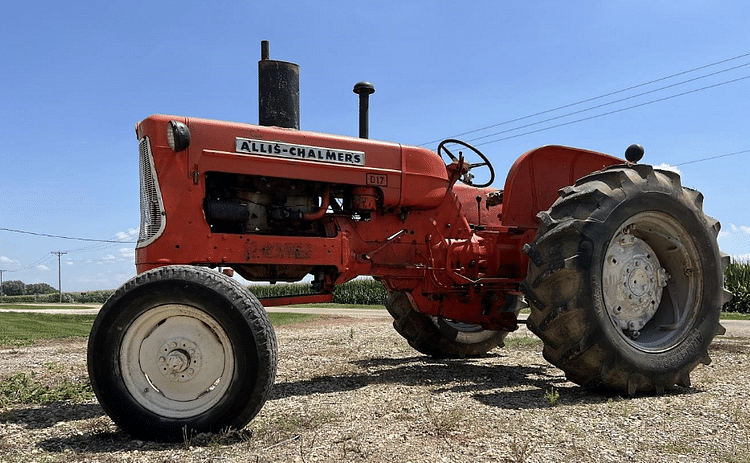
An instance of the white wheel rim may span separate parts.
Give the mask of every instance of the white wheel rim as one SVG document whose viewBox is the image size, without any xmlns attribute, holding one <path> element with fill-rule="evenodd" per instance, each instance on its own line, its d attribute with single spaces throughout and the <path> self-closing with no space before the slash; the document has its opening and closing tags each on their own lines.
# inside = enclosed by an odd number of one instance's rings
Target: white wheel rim
<svg viewBox="0 0 750 463">
<path fill-rule="evenodd" d="M 698 251 L 689 232 L 678 220 L 662 212 L 646 211 L 636 214 L 624 222 L 613 238 L 605 257 L 602 276 L 603 282 L 603 298 L 608 315 L 617 332 L 632 346 L 644 352 L 664 352 L 678 345 L 690 333 L 702 303 L 703 283 L 703 269 Z M 642 306 L 634 305 L 628 309 L 635 314 L 630 320 L 635 320 L 634 330 L 628 327 L 618 309 L 627 307 L 617 299 L 638 295 L 636 291 L 617 292 L 633 283 L 628 277 L 616 277 L 629 272 L 622 272 L 627 266 L 621 265 L 622 257 L 615 252 L 618 246 L 615 242 L 631 235 L 635 237 L 634 244 L 625 247 L 637 251 L 627 257 L 629 262 L 642 261 L 641 267 L 649 268 L 638 272 L 654 280 L 640 291 L 652 292 Z M 653 300 L 656 307 L 648 308 Z M 637 337 L 628 331 L 637 331 Z"/>
<path fill-rule="evenodd" d="M 176 304 L 167 304 L 150 309 L 136 318 L 126 330 L 121 346 L 119 356 L 122 375 L 125 386 L 136 401 L 153 413 L 170 418 L 184 418 L 198 415 L 212 408 L 223 398 L 229 387 L 235 367 L 233 347 L 226 332 L 216 320 L 201 310 L 191 306 Z"/>
<path fill-rule="evenodd" d="M 454 320 L 437 317 L 432 317 L 433 323 L 440 329 L 441 327 L 440 323 L 441 321 L 450 328 L 456 331 L 455 341 L 462 344 L 474 344 L 486 341 L 494 337 L 497 333 L 497 331 L 486 330 L 481 325 L 459 322 Z"/>
</svg>

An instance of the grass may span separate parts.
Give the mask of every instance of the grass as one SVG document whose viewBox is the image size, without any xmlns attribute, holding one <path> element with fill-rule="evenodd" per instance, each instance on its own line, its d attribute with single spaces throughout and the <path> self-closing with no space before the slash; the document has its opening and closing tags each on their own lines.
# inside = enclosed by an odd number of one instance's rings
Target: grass
<svg viewBox="0 0 750 463">
<path fill-rule="evenodd" d="M 0 345 L 9 345 L 16 346 L 32 344 L 39 340 L 65 338 L 88 337 L 96 315 L 88 315 L 50 314 L 9 312 L 0 314 Z"/>
<path fill-rule="evenodd" d="M 11 310 L 22 310 L 26 311 L 49 310 L 59 310 L 63 309 L 68 310 L 87 309 L 91 309 L 91 306 L 62 305 L 56 304 L 44 305 L 31 303 L 17 304 L 9 303 L 11 304 L 0 304 L 0 309 Z"/>
<path fill-rule="evenodd" d="M 41 340 L 54 339 L 84 338 L 88 337 L 96 315 L 90 314 L 55 314 L 24 312 L 5 312 L 0 314 L 0 345 L 11 346 L 20 346 L 29 345 Z M 310 321 L 321 318 L 321 315 L 280 313 L 268 313 L 269 319 L 274 326 L 279 326 Z"/>
<path fill-rule="evenodd" d="M 268 313 L 269 319 L 274 327 L 299 323 L 318 320 L 324 318 L 324 316 L 308 314 L 286 313 L 281 312 L 279 313 Z"/>
</svg>

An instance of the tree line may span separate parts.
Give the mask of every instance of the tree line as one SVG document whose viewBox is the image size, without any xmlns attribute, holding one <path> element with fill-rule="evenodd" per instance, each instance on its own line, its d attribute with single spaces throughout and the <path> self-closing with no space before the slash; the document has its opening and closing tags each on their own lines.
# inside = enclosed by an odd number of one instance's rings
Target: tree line
<svg viewBox="0 0 750 463">
<path fill-rule="evenodd" d="M 0 294 L 11 296 L 33 295 L 44 294 L 57 293 L 57 289 L 45 283 L 40 283 L 26 284 L 22 281 L 18 280 L 12 280 L 8 281 L 4 281 L 0 287 Z"/>
</svg>

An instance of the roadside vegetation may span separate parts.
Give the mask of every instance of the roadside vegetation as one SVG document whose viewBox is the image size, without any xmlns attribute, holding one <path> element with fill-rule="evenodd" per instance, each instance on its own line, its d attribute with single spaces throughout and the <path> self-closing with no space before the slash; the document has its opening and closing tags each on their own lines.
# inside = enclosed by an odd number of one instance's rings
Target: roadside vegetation
<svg viewBox="0 0 750 463">
<path fill-rule="evenodd" d="M 322 304 L 329 307 L 382 306 L 387 298 L 387 293 L 381 283 L 371 278 L 359 278 L 334 288 L 332 304 Z M 750 262 L 740 261 L 732 261 L 725 271 L 725 285 L 734 295 L 731 301 L 725 305 L 723 311 L 728 313 L 745 314 L 750 314 Z M 314 293 L 310 283 L 292 283 L 288 284 L 255 284 L 248 286 L 249 290 L 259 298 L 294 296 Z M 33 303 L 42 304 L 53 304 L 59 302 L 59 295 L 55 292 L 43 294 L 27 294 L 11 296 L 7 295 L 0 297 L 0 307 L 9 307 L 3 304 Z M 99 304 L 104 303 L 113 291 L 90 291 L 88 292 L 77 292 L 63 293 L 63 302 L 78 304 L 94 303 Z M 20 282 L 5 282 L 13 283 L 12 287 L 17 290 L 24 285 Z M 35 285 L 26 286 L 37 289 Z M 49 290 L 49 286 L 43 289 Z"/>
<path fill-rule="evenodd" d="M 378 281 L 368 278 L 360 278 L 348 282 L 335 288 L 333 295 L 333 304 L 376 305 L 383 305 L 388 293 Z M 259 298 L 270 297 L 279 297 L 309 294 L 314 292 L 310 283 L 291 283 L 287 284 L 255 284 L 248 286 L 249 290 Z M 13 282 L 14 292 L 5 292 L 1 299 L 0 303 L 58 303 L 60 298 L 57 292 L 40 294 L 18 293 L 23 286 L 23 282 Z M 114 290 L 105 290 L 103 291 L 73 292 L 64 292 L 62 298 L 63 302 L 81 304 L 92 303 L 103 304 Z"/>
<path fill-rule="evenodd" d="M 325 306 L 334 307 L 347 307 L 365 305 L 383 306 L 388 295 L 381 283 L 370 278 L 359 278 L 336 287 L 333 293 L 333 303 Z M 750 262 L 740 261 L 732 261 L 724 272 L 725 286 L 735 295 L 724 307 L 724 312 L 750 314 Z M 4 295 L 0 297 L 0 302 L 5 304 L 22 303 L 53 304 L 59 302 L 60 296 L 47 284 L 25 285 L 18 280 L 3 283 Z M 312 286 L 308 283 L 290 283 L 286 284 L 265 285 L 255 284 L 248 286 L 249 290 L 259 298 L 293 296 L 313 293 Z M 112 293 L 112 291 L 95 291 L 63 293 L 63 302 L 78 304 L 103 304 Z M 33 295 L 29 291 L 38 292 Z"/>
</svg>

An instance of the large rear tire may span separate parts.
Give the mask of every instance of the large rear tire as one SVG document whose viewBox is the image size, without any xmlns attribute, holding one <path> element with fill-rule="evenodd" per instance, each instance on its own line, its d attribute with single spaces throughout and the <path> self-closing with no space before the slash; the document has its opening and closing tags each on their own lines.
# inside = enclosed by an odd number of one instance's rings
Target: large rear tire
<svg viewBox="0 0 750 463">
<path fill-rule="evenodd" d="M 522 285 L 531 309 L 528 327 L 544 341 L 544 357 L 565 372 L 568 379 L 586 387 L 597 387 L 631 395 L 637 392 L 662 392 L 673 385 L 690 386 L 690 371 L 700 363 L 709 364 L 708 347 L 715 335 L 725 332 L 719 323 L 720 308 L 732 295 L 723 287 L 723 271 L 729 259 L 720 252 L 716 240 L 720 227 L 719 222 L 703 214 L 701 193 L 683 187 L 676 173 L 657 170 L 647 165 L 613 167 L 586 177 L 561 191 L 561 196 L 548 211 L 539 214 L 541 223 L 535 242 L 524 247 L 530 259 L 527 278 Z"/>
<path fill-rule="evenodd" d="M 275 378 L 277 353 L 275 335 L 265 312 L 257 299 L 229 277 L 205 268 L 186 266 L 168 266 L 148 271 L 132 279 L 115 292 L 102 308 L 93 325 L 88 345 L 88 369 L 93 389 L 102 407 L 118 426 L 135 437 L 148 440 L 178 441 L 194 432 L 217 432 L 227 428 L 241 429 L 257 414 L 267 399 Z"/>
<path fill-rule="evenodd" d="M 390 294 L 386 302 L 386 307 L 394 319 L 393 325 L 397 332 L 407 340 L 410 346 L 423 354 L 438 358 L 462 358 L 483 356 L 496 347 L 504 345 L 503 341 L 509 332 L 487 330 L 478 325 L 468 324 L 429 315 L 417 311 L 412 304 L 405 292 L 395 292 Z M 517 315 L 521 308 L 520 301 L 513 300 L 511 309 Z"/>
</svg>

